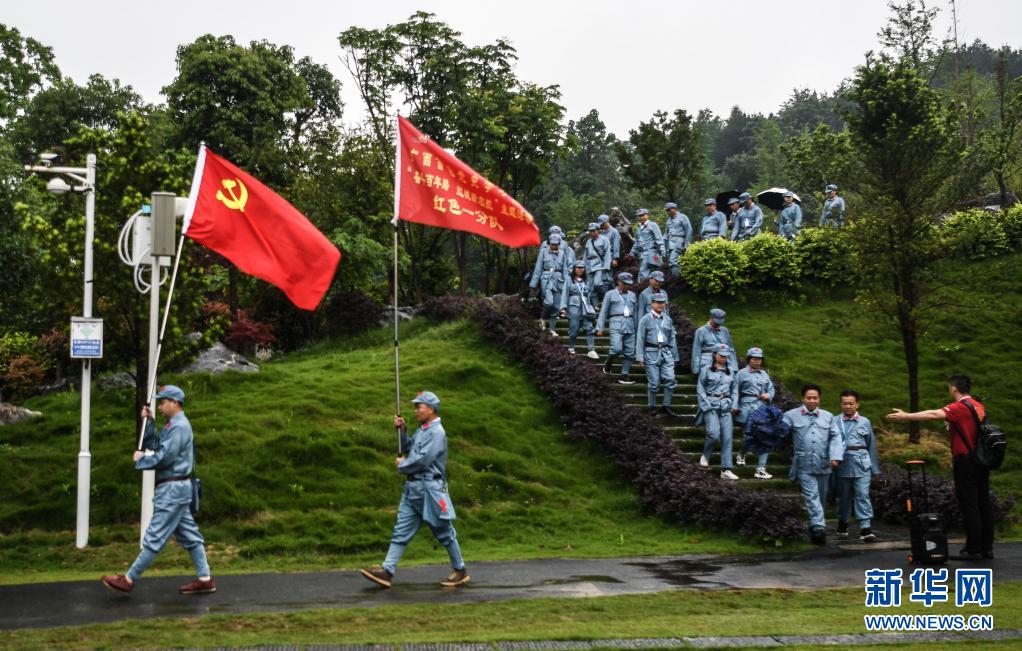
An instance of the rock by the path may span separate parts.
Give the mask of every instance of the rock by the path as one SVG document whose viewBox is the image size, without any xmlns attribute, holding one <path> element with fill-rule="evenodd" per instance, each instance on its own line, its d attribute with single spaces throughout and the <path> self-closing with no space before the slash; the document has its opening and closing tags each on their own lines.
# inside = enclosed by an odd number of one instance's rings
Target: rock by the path
<svg viewBox="0 0 1022 651">
<path fill-rule="evenodd" d="M 415 317 L 419 308 L 411 306 L 403 307 L 399 306 L 397 312 L 399 322 L 412 321 Z M 380 310 L 379 323 L 381 326 L 393 323 L 394 317 L 394 310 L 393 306 L 386 306 Z"/>
<path fill-rule="evenodd" d="M 234 371 L 246 373 L 254 373 L 260 370 L 258 365 L 251 362 L 244 356 L 230 350 L 223 343 L 217 343 L 209 349 L 201 353 L 197 359 L 182 370 L 183 373 L 221 373 L 227 371 Z"/>
<path fill-rule="evenodd" d="M 13 424 L 27 419 L 42 416 L 41 412 L 34 411 L 8 403 L 4 403 L 0 402 L 0 426 L 5 425 Z"/>
<path fill-rule="evenodd" d="M 136 383 L 134 376 L 126 372 L 119 372 L 105 375 L 98 378 L 96 382 L 97 388 L 105 391 L 134 388 Z"/>
</svg>

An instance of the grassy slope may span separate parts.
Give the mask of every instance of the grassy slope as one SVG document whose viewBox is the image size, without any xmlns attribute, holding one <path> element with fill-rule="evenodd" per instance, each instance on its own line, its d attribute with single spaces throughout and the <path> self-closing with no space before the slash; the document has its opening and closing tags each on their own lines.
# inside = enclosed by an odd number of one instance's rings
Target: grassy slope
<svg viewBox="0 0 1022 651">
<path fill-rule="evenodd" d="M 840 390 L 855 389 L 863 396 L 861 410 L 877 427 L 890 430 L 891 436 L 881 438 L 882 455 L 895 461 L 921 455 L 941 465 L 946 471 L 950 463 L 946 434 L 937 422 L 925 425 L 930 431 L 920 446 L 909 447 L 904 436 L 905 427 L 890 428 L 881 418 L 893 408 L 908 409 L 906 370 L 899 335 L 856 304 L 847 288 L 821 296 L 811 293 L 800 303 L 754 296 L 746 301 L 708 299 L 684 295 L 676 299 L 698 325 L 711 306 L 718 306 L 728 311 L 728 324 L 740 353 L 755 345 L 765 349 L 767 367 L 795 393 L 803 382 L 815 382 L 824 388 L 822 407 L 837 412 Z M 951 372 L 966 372 L 973 378 L 974 392 L 989 408 L 992 420 L 1010 433 L 1022 430 L 1022 404 L 1017 395 L 1018 364 L 1022 353 L 1022 254 L 972 264 L 960 273 L 980 277 L 980 291 L 951 290 L 945 294 L 949 303 L 981 306 L 977 309 L 960 309 L 953 315 L 937 313 L 922 342 L 920 360 L 920 391 L 923 409 L 939 407 L 947 402 L 946 379 Z M 1022 499 L 1022 464 L 1018 448 L 1010 448 L 1005 467 L 991 475 L 995 490 L 1007 491 Z M 1022 536 L 1022 529 L 1016 525 L 1010 533 L 1015 537 Z"/>
<path fill-rule="evenodd" d="M 197 469 L 207 493 L 200 518 L 215 572 L 352 566 L 381 559 L 388 542 L 402 483 L 392 468 L 396 439 L 390 420 L 394 408 L 393 355 L 389 335 L 381 330 L 343 346 L 326 344 L 267 364 L 259 375 L 188 376 L 160 378 L 181 384 L 188 395 L 187 411 L 197 432 Z M 567 436 L 556 414 L 521 369 L 486 342 L 471 324 L 459 323 L 432 327 L 417 322 L 406 331 L 402 343 L 402 387 L 406 402 L 420 389 L 431 388 L 443 398 L 442 416 L 450 437 L 449 473 L 463 547 L 467 560 L 751 550 L 750 546 L 728 535 L 686 530 L 637 513 L 633 490 L 595 447 Z M 0 582 L 92 576 L 98 571 L 123 569 L 136 553 L 139 477 L 129 460 L 134 438 L 130 392 L 99 392 L 93 400 L 93 505 L 90 547 L 80 551 L 73 549 L 78 411 L 77 393 L 34 398 L 27 406 L 44 412 L 45 417 L 0 430 L 0 476 L 11 480 L 0 482 Z M 408 550 L 408 562 L 440 562 L 447 556 L 424 530 Z M 188 557 L 172 544 L 155 565 L 156 571 L 180 573 L 190 568 Z"/>
<path fill-rule="evenodd" d="M 622 639 L 640 637 L 675 637 L 833 634 L 866 632 L 862 615 L 992 615 L 995 630 L 1022 628 L 1022 612 L 1015 606 L 1022 595 L 1022 583 L 997 583 L 993 606 L 981 609 L 977 606 L 955 607 L 953 601 L 928 608 L 908 601 L 908 588 L 903 591 L 902 607 L 890 609 L 866 609 L 861 588 L 806 591 L 782 590 L 679 590 L 646 595 L 576 599 L 542 599 L 455 605 L 443 604 L 398 605 L 381 608 L 323 609 L 289 613 L 263 613 L 235 616 L 146 620 L 144 626 L 128 621 L 86 626 L 0 633 L 0 649 L 63 648 L 139 648 L 319 644 L 484 642 L 547 639 Z M 925 645 L 925 649 L 962 647 L 958 644 Z M 1017 639 L 1004 646 L 1018 648 Z"/>
</svg>

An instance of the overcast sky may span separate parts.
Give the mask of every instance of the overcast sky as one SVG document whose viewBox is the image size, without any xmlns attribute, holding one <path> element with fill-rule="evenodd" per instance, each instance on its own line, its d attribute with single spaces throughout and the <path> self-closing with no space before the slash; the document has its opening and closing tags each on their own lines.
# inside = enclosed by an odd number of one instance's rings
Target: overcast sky
<svg viewBox="0 0 1022 651">
<path fill-rule="evenodd" d="M 579 1 L 535 0 L 475 1 L 378 0 L 374 2 L 187 0 L 155 3 L 142 0 L 101 0 L 91 3 L 58 0 L 5 2 L 0 21 L 52 47 L 62 72 L 80 82 L 94 72 L 132 85 L 148 102 L 164 101 L 159 90 L 175 76 L 175 48 L 204 34 L 232 35 L 240 42 L 263 39 L 293 46 L 298 57 L 307 55 L 329 66 L 344 84 L 345 122 L 357 122 L 362 113 L 355 90 L 339 59 L 338 33 L 351 26 L 376 28 L 401 21 L 422 8 L 459 30 L 468 44 L 484 44 L 501 37 L 509 39 L 519 52 L 518 76 L 540 84 L 560 84 L 568 118 L 576 119 L 596 107 L 612 132 L 623 135 L 657 110 L 683 108 L 693 113 L 704 106 L 725 115 L 735 103 L 748 112 L 775 112 L 796 86 L 831 91 L 862 62 L 865 51 L 876 48 L 876 34 L 889 15 L 885 0 L 836 1 L 832 0 L 739 0 L 654 2 L 647 0 Z M 992 45 L 1022 46 L 1017 31 L 1022 15 L 1022 3 L 1017 0 L 963 0 L 958 3 L 958 41 L 981 39 Z M 930 3 L 942 9 L 937 30 L 942 36 L 951 26 L 950 2 L 934 0 Z"/>
</svg>

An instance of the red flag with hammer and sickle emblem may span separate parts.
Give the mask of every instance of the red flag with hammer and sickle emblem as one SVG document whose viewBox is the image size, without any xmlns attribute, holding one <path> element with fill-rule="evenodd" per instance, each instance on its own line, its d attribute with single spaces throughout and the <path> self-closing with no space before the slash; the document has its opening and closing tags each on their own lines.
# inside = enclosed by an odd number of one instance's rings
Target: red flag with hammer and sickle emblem
<svg viewBox="0 0 1022 651">
<path fill-rule="evenodd" d="M 210 152 L 203 146 L 200 150 L 183 228 L 183 233 L 193 240 L 223 255 L 244 272 L 262 279 L 280 288 L 297 307 L 314 311 L 328 289 L 341 256 L 340 252 L 309 220 L 282 197 L 228 161 Z"/>
<path fill-rule="evenodd" d="M 395 225 L 397 219 L 462 231 L 467 231 L 512 247 L 535 246 L 540 244 L 539 230 L 532 215 L 513 198 L 419 131 L 405 118 L 398 116 L 395 198 Z"/>
</svg>

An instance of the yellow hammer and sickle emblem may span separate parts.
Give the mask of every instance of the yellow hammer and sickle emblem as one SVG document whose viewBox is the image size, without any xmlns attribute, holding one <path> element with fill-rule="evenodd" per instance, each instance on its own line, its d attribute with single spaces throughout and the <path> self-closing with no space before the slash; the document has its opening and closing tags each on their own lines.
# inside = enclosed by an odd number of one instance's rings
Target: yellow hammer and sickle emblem
<svg viewBox="0 0 1022 651">
<path fill-rule="evenodd" d="M 224 191 L 218 190 L 216 197 L 219 201 L 223 202 L 226 207 L 243 212 L 248 198 L 248 192 L 246 186 L 238 179 L 222 179 L 221 184 L 229 196 L 225 196 Z M 239 195 L 235 193 L 235 186 L 240 189 Z"/>
</svg>

